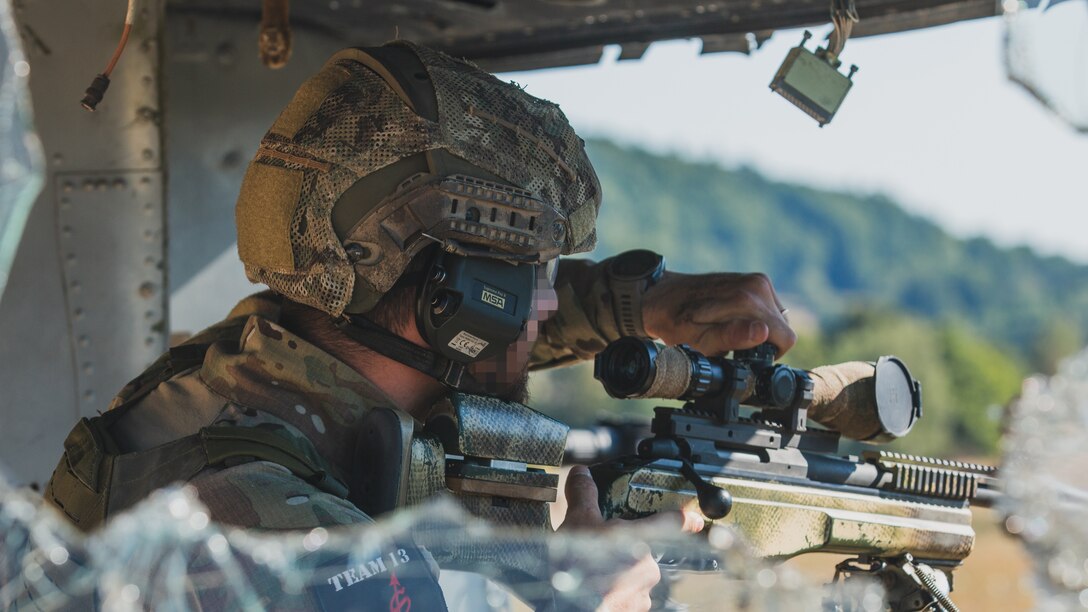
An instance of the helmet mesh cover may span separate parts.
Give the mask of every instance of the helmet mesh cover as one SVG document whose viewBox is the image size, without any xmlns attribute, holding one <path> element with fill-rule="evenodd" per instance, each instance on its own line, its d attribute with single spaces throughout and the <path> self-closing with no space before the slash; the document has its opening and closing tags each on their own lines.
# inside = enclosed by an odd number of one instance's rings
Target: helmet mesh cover
<svg viewBox="0 0 1088 612">
<path fill-rule="evenodd" d="M 556 105 L 530 96 L 515 85 L 505 83 L 471 65 L 406 42 L 396 42 L 412 49 L 420 58 L 434 84 L 439 105 L 439 123 L 418 116 L 379 75 L 361 63 L 366 51 L 351 48 L 334 55 L 319 73 L 304 84 L 264 138 L 244 180 L 237 208 L 239 254 L 251 281 L 263 283 L 289 298 L 339 317 L 350 300 L 356 281 L 377 294 L 388 291 L 392 280 L 404 273 L 405 257 L 385 257 L 375 265 L 355 267 L 349 260 L 332 224 L 331 212 L 339 197 L 359 179 L 404 158 L 441 147 L 553 204 L 568 217 L 563 254 L 588 251 L 595 245 L 594 223 L 600 200 L 600 186 L 580 140 Z M 366 217 L 360 223 L 380 224 L 381 219 Z"/>
</svg>

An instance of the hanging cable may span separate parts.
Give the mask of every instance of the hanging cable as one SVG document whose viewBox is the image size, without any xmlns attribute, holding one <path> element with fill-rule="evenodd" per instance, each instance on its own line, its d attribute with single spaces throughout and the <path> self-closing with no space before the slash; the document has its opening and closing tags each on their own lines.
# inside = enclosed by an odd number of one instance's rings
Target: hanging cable
<svg viewBox="0 0 1088 612">
<path fill-rule="evenodd" d="M 128 0 L 128 6 L 120 40 L 104 71 L 96 76 L 89 87 L 85 90 L 85 94 L 81 101 L 81 106 L 89 111 L 95 112 L 97 105 L 101 102 L 110 83 L 110 76 L 121 56 L 129 38 L 135 17 L 137 0 Z"/>
<path fill-rule="evenodd" d="M 854 25 L 859 19 L 854 0 L 831 0 L 830 12 L 832 24 L 834 29 L 830 36 L 828 47 L 828 54 L 837 59 L 844 48 L 847 40 L 850 36 Z"/>
</svg>

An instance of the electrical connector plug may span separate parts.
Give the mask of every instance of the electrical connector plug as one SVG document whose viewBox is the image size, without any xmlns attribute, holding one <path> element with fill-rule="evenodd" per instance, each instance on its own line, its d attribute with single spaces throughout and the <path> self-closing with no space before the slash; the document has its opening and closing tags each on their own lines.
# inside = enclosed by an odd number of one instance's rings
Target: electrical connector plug
<svg viewBox="0 0 1088 612">
<path fill-rule="evenodd" d="M 85 90 L 85 94 L 81 101 L 82 107 L 89 111 L 94 112 L 98 104 L 101 102 L 110 83 L 109 77 L 104 74 L 100 74 L 95 77 L 90 86 Z"/>
</svg>

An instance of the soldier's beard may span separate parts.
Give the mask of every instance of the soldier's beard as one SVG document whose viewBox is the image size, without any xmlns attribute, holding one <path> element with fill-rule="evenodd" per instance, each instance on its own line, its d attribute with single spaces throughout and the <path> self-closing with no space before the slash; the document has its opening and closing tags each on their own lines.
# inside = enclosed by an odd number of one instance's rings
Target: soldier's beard
<svg viewBox="0 0 1088 612">
<path fill-rule="evenodd" d="M 529 399 L 528 380 L 529 343 L 523 339 L 515 342 L 503 353 L 482 361 L 471 364 L 468 368 L 468 373 L 472 375 L 485 394 L 507 401 L 527 403 Z"/>
<path fill-rule="evenodd" d="M 516 380 L 506 385 L 504 389 L 500 389 L 495 396 L 506 401 L 518 402 L 524 404 L 529 402 L 529 394 L 528 387 L 529 375 L 528 370 L 524 370 Z"/>
<path fill-rule="evenodd" d="M 478 363 L 469 367 L 469 372 L 479 385 L 485 394 L 507 401 L 519 402 L 524 404 L 529 401 L 528 383 L 529 377 L 528 369 L 523 367 L 520 371 L 511 372 L 504 369 L 497 369 L 490 363 Z"/>
<path fill-rule="evenodd" d="M 506 351 L 493 357 L 471 364 L 467 370 L 483 388 L 485 393 L 503 400 L 527 404 L 529 400 L 528 384 L 529 376 L 528 366 L 533 343 L 537 340 L 539 321 L 533 318 L 528 323 L 521 336 L 507 347 Z M 545 302 L 545 309 L 536 315 L 545 318 L 552 309 Z M 548 292 L 554 302 L 554 293 L 549 287 Z"/>
</svg>

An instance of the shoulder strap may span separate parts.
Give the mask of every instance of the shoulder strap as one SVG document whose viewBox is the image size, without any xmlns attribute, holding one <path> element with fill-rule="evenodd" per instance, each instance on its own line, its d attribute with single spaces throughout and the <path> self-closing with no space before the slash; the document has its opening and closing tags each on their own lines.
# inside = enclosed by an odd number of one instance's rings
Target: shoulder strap
<svg viewBox="0 0 1088 612">
<path fill-rule="evenodd" d="M 286 437 L 269 429 L 221 425 L 203 428 L 200 434 L 208 465 L 221 465 L 228 462 L 248 459 L 270 461 L 286 468 L 303 480 L 328 493 L 341 498 L 347 498 L 348 488 L 334 473 L 333 468 L 320 457 L 309 440 L 300 436 Z"/>
<path fill-rule="evenodd" d="M 202 364 L 209 349 L 213 344 L 223 341 L 240 341 L 240 337 L 249 316 L 240 316 L 227 320 L 208 328 L 184 343 L 171 347 L 140 375 L 125 385 L 114 399 L 106 413 L 107 424 L 120 417 L 122 413 L 145 397 L 161 384 L 180 373 Z"/>
<path fill-rule="evenodd" d="M 347 488 L 304 436 L 291 434 L 286 428 L 257 428 L 219 425 L 204 428 L 197 433 L 144 451 L 122 454 L 108 432 L 109 426 L 161 384 L 180 373 L 202 364 L 209 348 L 217 342 L 239 340 L 249 316 L 243 315 L 230 318 L 205 330 L 185 343 L 172 347 L 144 372 L 122 389 L 107 412 L 97 417 L 81 419 L 65 439 L 64 452 L 46 488 L 44 496 L 81 529 L 90 530 L 104 523 L 108 516 L 134 505 L 154 490 L 175 482 L 189 481 L 205 468 L 251 461 L 269 461 L 282 466 L 314 486 L 337 497 L 347 498 Z"/>
<path fill-rule="evenodd" d="M 103 524 L 107 518 L 134 505 L 155 490 L 176 482 L 188 481 L 207 468 L 256 461 L 268 461 L 285 467 L 298 477 L 321 490 L 341 498 L 347 498 L 348 489 L 316 451 L 308 439 L 287 430 L 219 425 L 204 428 L 197 433 L 144 451 L 120 454 L 102 425 L 107 415 L 81 420 L 65 440 L 65 451 L 45 491 L 45 499 L 53 504 L 81 529 L 90 530 Z"/>
</svg>

